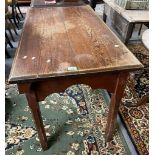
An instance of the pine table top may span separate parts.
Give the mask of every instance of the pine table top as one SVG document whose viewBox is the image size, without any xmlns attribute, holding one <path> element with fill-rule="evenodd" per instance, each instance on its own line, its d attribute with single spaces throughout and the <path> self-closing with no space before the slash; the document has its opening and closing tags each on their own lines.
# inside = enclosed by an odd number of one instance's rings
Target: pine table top
<svg viewBox="0 0 155 155">
<path fill-rule="evenodd" d="M 116 71 L 125 71 L 138 69 L 143 67 L 141 63 L 137 59 L 118 38 L 107 26 L 95 13 L 87 4 L 82 6 L 62 7 L 34 8 L 30 8 L 26 17 L 26 18 L 21 38 L 14 60 L 9 79 L 10 83 L 27 82 L 46 78 L 64 76 L 103 72 Z"/>
</svg>

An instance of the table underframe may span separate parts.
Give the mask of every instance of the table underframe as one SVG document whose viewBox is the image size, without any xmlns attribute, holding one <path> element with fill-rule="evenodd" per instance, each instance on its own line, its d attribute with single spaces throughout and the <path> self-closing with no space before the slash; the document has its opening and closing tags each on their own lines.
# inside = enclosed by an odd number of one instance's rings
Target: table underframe
<svg viewBox="0 0 155 155">
<path fill-rule="evenodd" d="M 48 149 L 48 144 L 47 139 L 44 128 L 40 110 L 38 102 L 44 100 L 49 94 L 63 91 L 70 86 L 76 84 L 86 84 L 92 87 L 92 89 L 102 88 L 106 89 L 113 94 L 112 95 L 111 101 L 109 106 L 109 110 L 106 128 L 105 135 L 105 141 L 107 142 L 111 140 L 112 140 L 115 127 L 116 120 L 120 103 L 123 96 L 124 91 L 127 80 L 128 75 L 128 71 L 116 71 L 116 72 L 94 73 L 90 74 L 86 74 L 67 76 L 55 77 L 47 78 L 40 80 L 33 80 L 30 82 L 27 81 L 18 83 L 18 88 L 20 93 L 25 93 L 27 98 L 28 104 L 31 110 L 37 130 L 41 145 L 44 150 Z"/>
</svg>

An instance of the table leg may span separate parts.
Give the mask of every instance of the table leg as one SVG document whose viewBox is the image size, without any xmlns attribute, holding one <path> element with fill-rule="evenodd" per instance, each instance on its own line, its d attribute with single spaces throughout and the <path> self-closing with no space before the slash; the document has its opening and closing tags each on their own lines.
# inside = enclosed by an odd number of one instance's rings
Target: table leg
<svg viewBox="0 0 155 155">
<path fill-rule="evenodd" d="M 104 6 L 103 15 L 103 21 L 106 23 L 107 16 L 105 12 L 105 6 L 106 4 L 104 2 Z"/>
<path fill-rule="evenodd" d="M 93 10 L 95 10 L 96 4 L 96 0 L 90 0 L 90 6 L 91 6 Z"/>
<path fill-rule="evenodd" d="M 140 29 L 139 27 L 138 35 L 142 34 L 141 33 L 142 28 L 143 24 L 140 24 Z"/>
<path fill-rule="evenodd" d="M 124 40 L 124 43 L 127 44 L 132 35 L 135 25 L 135 23 L 129 23 L 128 29 Z"/>
<path fill-rule="evenodd" d="M 137 104 L 135 105 L 131 105 L 128 107 L 137 107 L 143 105 L 147 103 L 149 103 L 149 95 L 148 94 L 144 96 L 140 99 L 139 100 Z"/>
<path fill-rule="evenodd" d="M 125 87 L 128 75 L 127 73 L 121 74 L 121 72 L 118 76 L 116 84 L 115 90 L 112 96 L 111 102 L 109 108 L 108 119 L 106 127 L 105 136 L 105 141 L 108 142 L 111 140 L 112 140 L 113 135 L 115 127 L 116 120 L 119 108 L 120 102 L 121 102 L 121 98 L 123 97 Z"/>
<path fill-rule="evenodd" d="M 106 23 L 107 16 L 104 12 L 103 15 L 103 21 Z"/>
<path fill-rule="evenodd" d="M 44 128 L 41 116 L 41 114 L 38 102 L 37 101 L 35 94 L 32 90 L 31 92 L 27 93 L 26 92 L 27 101 L 28 99 L 28 104 L 31 110 L 35 123 L 36 127 L 38 131 L 38 135 L 40 140 L 41 145 L 44 151 L 45 150 L 48 148 L 47 141 L 47 139 Z"/>
</svg>

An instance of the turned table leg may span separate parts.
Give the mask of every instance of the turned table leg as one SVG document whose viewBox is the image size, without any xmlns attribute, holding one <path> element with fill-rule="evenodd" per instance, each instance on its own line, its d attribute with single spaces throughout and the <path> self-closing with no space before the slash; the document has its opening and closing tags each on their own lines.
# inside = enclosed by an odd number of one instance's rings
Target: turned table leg
<svg viewBox="0 0 155 155">
<path fill-rule="evenodd" d="M 115 129 L 115 125 L 116 121 L 119 108 L 120 102 L 121 102 L 121 98 L 123 97 L 125 87 L 127 80 L 128 74 L 126 73 L 122 74 L 121 72 L 118 76 L 116 84 L 115 90 L 112 96 L 111 102 L 109 106 L 108 120 L 107 122 L 105 134 L 105 141 L 108 142 L 112 140 L 113 134 Z"/>
<path fill-rule="evenodd" d="M 41 145 L 44 151 L 45 150 L 48 148 L 47 141 L 47 139 L 44 128 L 43 124 L 40 110 L 39 105 L 36 99 L 35 93 L 32 91 L 28 93 L 26 93 L 27 101 L 28 99 L 28 104 L 31 110 L 35 123 L 36 127 L 38 131 L 38 135 L 40 140 Z"/>
</svg>

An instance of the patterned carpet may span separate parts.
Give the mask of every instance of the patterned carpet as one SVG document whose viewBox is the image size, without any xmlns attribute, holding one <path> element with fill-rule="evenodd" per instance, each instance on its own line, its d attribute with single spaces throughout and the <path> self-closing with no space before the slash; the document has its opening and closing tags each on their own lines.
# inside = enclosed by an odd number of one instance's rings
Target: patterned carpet
<svg viewBox="0 0 155 155">
<path fill-rule="evenodd" d="M 139 71 L 132 73 L 128 82 L 124 99 L 122 101 L 123 103 L 121 104 L 120 111 L 121 116 L 123 120 L 136 147 L 140 155 L 148 155 L 149 153 L 149 103 L 143 104 L 137 107 L 135 106 L 140 103 L 139 102 L 144 96 L 149 94 L 149 54 L 142 44 L 138 44 L 134 45 L 129 45 L 128 47 L 135 55 L 141 62 L 144 66 L 144 70 Z"/>
<path fill-rule="evenodd" d="M 40 146 L 37 136 L 37 132 L 36 132 L 29 108 L 28 108 L 26 99 L 24 95 L 20 95 L 17 90 L 16 85 L 10 85 L 6 87 L 6 154 L 11 155 L 22 155 L 20 154 L 28 155 L 32 154 L 43 155 L 100 155 L 130 155 L 129 150 L 121 132 L 119 128 L 117 128 L 114 138 L 110 143 L 105 144 L 105 140 L 104 138 L 106 121 L 108 110 L 107 104 L 109 101 L 107 94 L 103 89 L 93 90 L 88 86 L 84 85 L 74 85 L 70 87 L 63 93 L 56 93 L 52 94 L 46 98 L 44 102 L 40 102 L 40 106 L 46 131 L 50 146 L 49 150 L 43 152 Z"/>
</svg>

